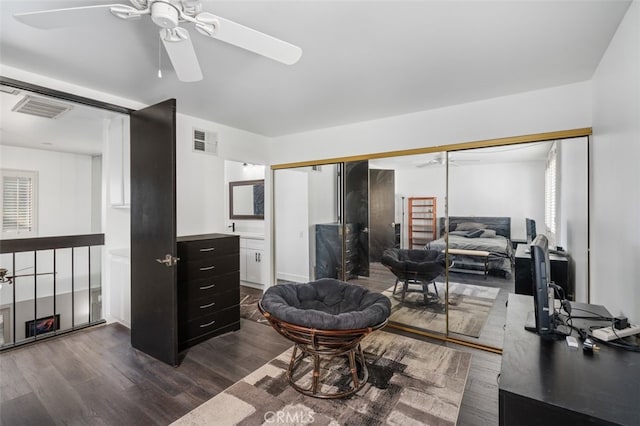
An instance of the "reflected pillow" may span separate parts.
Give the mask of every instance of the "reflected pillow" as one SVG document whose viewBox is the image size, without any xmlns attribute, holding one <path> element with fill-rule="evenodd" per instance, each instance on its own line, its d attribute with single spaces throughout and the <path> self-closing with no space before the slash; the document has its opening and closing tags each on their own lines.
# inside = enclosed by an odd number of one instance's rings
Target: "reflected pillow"
<svg viewBox="0 0 640 426">
<path fill-rule="evenodd" d="M 488 228 L 486 224 L 470 222 L 463 222 L 456 225 L 455 231 L 470 231 L 479 229 L 483 229 Z"/>
<path fill-rule="evenodd" d="M 457 231 L 452 231 L 448 234 L 453 235 L 455 235 L 464 237 L 469 238 L 474 238 L 483 237 L 486 231 L 487 235 L 491 235 L 491 233 L 493 233 L 493 237 L 495 237 L 495 231 L 491 230 L 479 229 L 474 229 L 470 230 L 462 231 L 455 230 Z M 491 239 L 491 236 L 487 237 Z"/>
<path fill-rule="evenodd" d="M 495 230 L 488 229 L 484 229 L 482 235 L 479 236 L 482 238 L 495 238 L 496 236 L 497 235 Z"/>
<path fill-rule="evenodd" d="M 474 229 L 476 230 L 469 231 L 467 235 L 465 236 L 468 238 L 477 238 L 483 235 L 484 231 L 483 229 Z"/>
</svg>

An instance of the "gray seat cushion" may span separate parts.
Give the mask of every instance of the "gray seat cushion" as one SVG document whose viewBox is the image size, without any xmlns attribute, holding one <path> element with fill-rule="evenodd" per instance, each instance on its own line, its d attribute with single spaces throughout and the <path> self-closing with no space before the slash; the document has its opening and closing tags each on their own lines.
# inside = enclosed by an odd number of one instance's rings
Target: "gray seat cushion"
<svg viewBox="0 0 640 426">
<path fill-rule="evenodd" d="M 392 248 L 384 251 L 381 261 L 382 264 L 390 269 L 400 280 L 413 279 L 421 280 L 427 282 L 431 282 L 445 271 L 445 255 L 441 251 L 422 249 L 400 249 Z"/>
<path fill-rule="evenodd" d="M 391 304 L 388 298 L 381 294 L 372 292 L 362 287 L 327 277 L 310 283 L 298 283 L 282 284 L 271 287 L 265 291 L 261 303 L 264 310 L 276 318 L 289 323 L 306 327 L 327 330 L 346 330 L 372 327 L 385 321 L 390 316 Z"/>
</svg>

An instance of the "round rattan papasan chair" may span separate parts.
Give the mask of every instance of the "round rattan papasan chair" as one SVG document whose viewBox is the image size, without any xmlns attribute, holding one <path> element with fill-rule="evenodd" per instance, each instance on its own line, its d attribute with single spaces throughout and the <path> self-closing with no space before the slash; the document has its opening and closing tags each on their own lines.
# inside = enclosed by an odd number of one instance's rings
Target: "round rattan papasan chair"
<svg viewBox="0 0 640 426">
<path fill-rule="evenodd" d="M 360 286 L 329 278 L 325 278 L 308 283 L 290 283 L 277 285 L 267 289 L 258 304 L 260 310 L 275 330 L 295 344 L 287 373 L 287 380 L 292 387 L 303 394 L 319 398 L 340 398 L 354 394 L 366 384 L 368 377 L 368 371 L 360 342 L 368 334 L 385 326 L 390 315 L 391 303 L 386 296 L 368 290 Z M 340 389 L 336 392 L 322 392 L 320 380 L 320 365 L 321 357 L 332 357 L 343 356 L 347 358 L 351 382 L 346 389 Z M 301 387 L 293 377 L 307 355 L 313 359 L 311 383 L 309 387 Z"/>
<path fill-rule="evenodd" d="M 385 266 L 396 276 L 396 282 L 393 291 L 394 296 L 399 282 L 403 283 L 400 292 L 400 299 L 404 302 L 406 294 L 411 291 L 422 291 L 424 302 L 428 304 L 428 285 L 433 284 L 435 289 L 436 295 L 438 295 L 437 288 L 435 281 L 445 270 L 445 254 L 436 250 L 410 249 L 403 249 L 391 248 L 384 251 L 381 262 Z M 412 289 L 408 286 L 415 284 L 422 286 L 419 290 Z"/>
</svg>

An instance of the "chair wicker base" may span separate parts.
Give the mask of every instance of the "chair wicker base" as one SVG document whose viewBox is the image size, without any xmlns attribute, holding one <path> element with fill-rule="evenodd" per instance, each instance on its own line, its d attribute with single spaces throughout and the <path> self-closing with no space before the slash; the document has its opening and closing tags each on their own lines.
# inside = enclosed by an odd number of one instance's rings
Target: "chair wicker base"
<svg viewBox="0 0 640 426">
<path fill-rule="evenodd" d="M 370 328 L 346 330 L 319 330 L 285 322 L 273 316 L 264 310 L 260 302 L 258 302 L 259 309 L 275 330 L 295 344 L 287 373 L 288 382 L 297 391 L 305 395 L 317 398 L 328 399 L 343 398 L 351 395 L 363 388 L 368 379 L 368 370 L 360 342 L 368 334 L 385 326 L 387 321 Z M 349 389 L 331 393 L 321 392 L 322 384 L 320 380 L 320 367 L 321 359 L 330 358 L 345 357 L 348 364 L 351 383 Z M 305 357 L 311 357 L 313 365 L 311 383 L 309 387 L 304 388 L 296 383 L 296 374 Z M 360 367 L 360 374 L 358 374 L 358 363 Z"/>
<path fill-rule="evenodd" d="M 287 379 L 290 385 L 299 392 L 308 396 L 325 399 L 331 399 L 347 397 L 357 392 L 364 387 L 368 379 L 368 371 L 363 353 L 360 344 L 355 348 L 344 351 L 336 350 L 334 355 L 326 352 L 319 353 L 314 349 L 297 344 L 295 344 L 287 373 Z M 333 393 L 326 393 L 321 391 L 322 384 L 320 382 L 320 369 L 321 357 L 346 357 L 351 377 L 351 385 L 348 389 Z M 295 377 L 297 369 L 302 365 L 302 361 L 308 356 L 312 358 L 313 366 L 311 383 L 309 387 L 304 388 L 297 384 Z M 358 374 L 358 368 L 356 364 L 360 364 L 360 374 Z M 297 355 L 298 350 L 302 353 Z"/>
</svg>

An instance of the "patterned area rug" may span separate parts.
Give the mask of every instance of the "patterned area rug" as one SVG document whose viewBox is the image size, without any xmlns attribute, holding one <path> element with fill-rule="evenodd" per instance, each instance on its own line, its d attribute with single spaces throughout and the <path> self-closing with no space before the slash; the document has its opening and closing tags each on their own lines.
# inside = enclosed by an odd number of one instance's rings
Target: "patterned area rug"
<svg viewBox="0 0 640 426">
<path fill-rule="evenodd" d="M 382 331 L 377 331 L 362 341 L 369 372 L 369 381 L 361 391 L 348 398 L 336 400 L 318 399 L 302 395 L 289 386 L 285 376 L 291 354 L 290 349 L 176 421 L 173 425 L 262 425 L 267 424 L 312 425 L 423 425 L 427 424 L 454 425 L 457 419 L 471 360 L 472 354 Z M 332 365 L 324 367 L 321 381 L 331 384 L 338 390 L 344 380 L 342 374 L 336 374 L 336 367 Z M 296 382 L 305 387 L 311 378 L 306 374 Z M 306 365 L 303 371 L 310 373 L 312 366 Z M 336 364 L 342 361 L 342 357 L 333 360 Z"/>
<path fill-rule="evenodd" d="M 479 337 L 499 292 L 498 288 L 487 287 L 450 282 L 448 307 L 449 313 L 449 331 L 472 337 Z M 393 295 L 393 286 L 383 292 L 392 301 L 392 314 L 389 320 L 395 323 L 407 325 L 412 327 L 445 333 L 446 327 L 446 322 L 444 298 L 445 292 L 444 283 L 436 283 L 438 290 L 436 295 L 434 286 L 430 284 L 426 302 L 422 291 L 406 293 L 404 302 L 400 300 L 400 283 L 395 295 Z M 410 286 L 420 291 L 420 286 Z"/>
<path fill-rule="evenodd" d="M 267 320 L 263 316 L 258 309 L 257 304 L 262 296 L 262 291 L 244 286 L 240 286 L 240 316 L 242 318 L 261 323 L 268 324 Z"/>
</svg>

